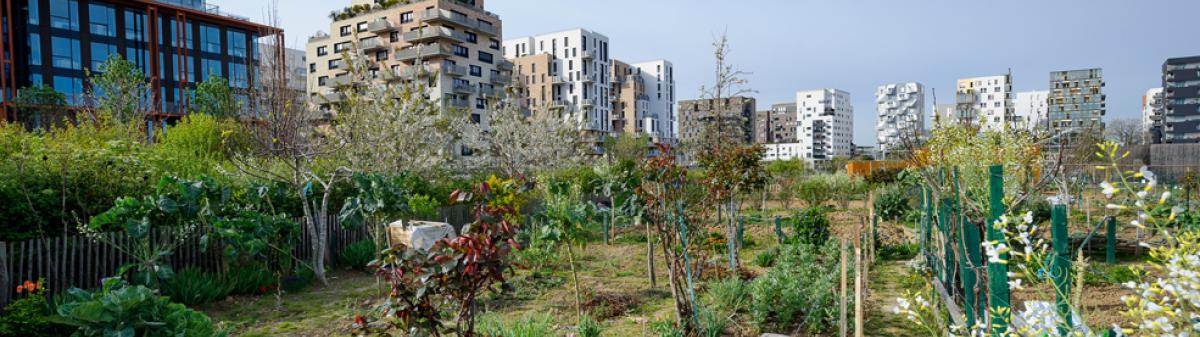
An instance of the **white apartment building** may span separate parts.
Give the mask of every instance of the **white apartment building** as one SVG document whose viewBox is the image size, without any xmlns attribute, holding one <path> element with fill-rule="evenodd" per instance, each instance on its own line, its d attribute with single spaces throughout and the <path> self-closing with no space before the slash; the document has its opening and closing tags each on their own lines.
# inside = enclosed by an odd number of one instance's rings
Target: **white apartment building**
<svg viewBox="0 0 1200 337">
<path fill-rule="evenodd" d="M 778 161 L 804 158 L 804 150 L 805 144 L 797 143 L 774 143 L 770 144 L 763 144 L 765 151 L 763 158 L 764 161 Z"/>
<path fill-rule="evenodd" d="M 335 13 L 328 34 L 319 34 L 309 39 L 306 50 L 308 69 L 307 91 L 314 101 L 326 107 L 346 98 L 334 88 L 360 84 L 350 76 L 344 54 L 358 52 L 376 63 L 369 74 L 380 82 L 397 83 L 419 83 L 428 89 L 429 98 L 447 108 L 460 109 L 469 113 L 471 120 L 486 129 L 489 124 L 487 110 L 490 103 L 497 101 L 504 92 L 504 86 L 511 81 L 512 64 L 503 59 L 501 48 L 501 21 L 499 16 L 485 10 L 484 0 L 417 0 L 381 5 L 372 0 L 352 0 L 347 10 Z M 370 8 L 366 10 L 354 10 L 354 8 Z"/>
<path fill-rule="evenodd" d="M 1142 128 L 1146 144 L 1156 144 L 1161 143 L 1162 133 L 1164 105 L 1163 97 L 1164 89 L 1161 87 L 1148 89 L 1142 99 Z"/>
<path fill-rule="evenodd" d="M 539 36 L 517 38 L 504 41 L 504 58 L 513 59 L 543 54 L 551 56 L 549 68 L 542 71 L 547 74 L 552 84 L 550 88 L 552 97 L 547 100 L 552 110 L 559 111 L 563 118 L 574 118 L 583 125 L 584 130 L 600 134 L 611 133 L 612 125 L 610 115 L 612 109 L 609 46 L 609 38 L 598 33 L 582 29 L 573 29 Z"/>
<path fill-rule="evenodd" d="M 658 143 L 674 145 L 678 143 L 678 122 L 676 114 L 674 69 L 671 62 L 664 60 L 656 60 L 646 62 L 631 64 L 631 67 L 640 70 L 640 76 L 645 86 L 645 93 L 648 102 L 644 117 L 640 115 L 638 129 L 652 137 Z"/>
<path fill-rule="evenodd" d="M 983 131 L 1004 131 L 1007 126 L 1015 121 L 1015 112 L 1013 106 L 1011 75 L 966 78 L 957 81 L 956 90 L 957 117 L 959 122 L 972 124 L 979 127 Z"/>
<path fill-rule="evenodd" d="M 797 111 L 798 121 L 797 140 L 804 146 L 800 150 L 803 158 L 808 162 L 829 160 L 835 157 L 850 157 L 853 150 L 853 108 L 850 102 L 850 93 L 837 89 L 818 89 L 820 90 L 803 91 L 797 92 Z"/>
<path fill-rule="evenodd" d="M 934 106 L 933 119 L 933 128 L 940 128 L 955 125 L 959 122 L 956 104 L 937 104 Z"/>
<path fill-rule="evenodd" d="M 925 110 L 924 87 L 920 83 L 908 82 L 909 83 L 888 84 L 879 87 L 876 93 L 877 113 L 877 140 L 880 152 L 885 158 L 895 149 L 902 148 L 906 138 L 910 141 L 914 141 L 924 136 L 924 118 Z"/>
<path fill-rule="evenodd" d="M 1016 93 L 1013 103 L 1014 113 L 1015 119 L 1013 123 L 1014 127 L 1031 131 L 1047 130 L 1048 116 L 1049 110 L 1048 99 L 1050 92 L 1045 90 L 1039 91 L 1029 91 Z"/>
</svg>

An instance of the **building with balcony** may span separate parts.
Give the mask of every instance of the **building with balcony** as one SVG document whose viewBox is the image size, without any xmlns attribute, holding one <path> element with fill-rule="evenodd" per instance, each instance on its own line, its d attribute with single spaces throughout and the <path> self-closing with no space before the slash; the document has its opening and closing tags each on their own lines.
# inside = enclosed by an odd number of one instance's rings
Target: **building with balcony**
<svg viewBox="0 0 1200 337">
<path fill-rule="evenodd" d="M 602 141 L 602 136 L 612 132 L 611 60 L 609 56 L 609 41 L 607 37 L 599 33 L 581 29 L 574 29 L 530 37 L 522 37 L 504 41 L 504 56 L 515 64 L 538 63 L 546 65 L 541 67 L 521 67 L 518 72 L 518 77 L 535 77 L 546 80 L 547 86 L 538 89 L 546 91 L 539 102 L 549 102 L 550 112 L 557 113 L 563 118 L 572 118 L 579 122 L 583 130 L 596 137 L 597 142 Z M 532 92 L 541 98 L 542 92 Z"/>
<path fill-rule="evenodd" d="M 22 88 L 45 84 L 66 95 L 68 102 L 75 105 L 84 104 L 84 92 L 88 86 L 86 71 L 96 72 L 101 64 L 113 56 L 120 56 L 136 64 L 147 77 L 151 90 L 149 122 L 168 122 L 186 113 L 196 85 L 211 75 L 227 78 L 239 100 L 248 101 L 247 91 L 255 85 L 263 55 L 259 52 L 259 39 L 274 36 L 275 45 L 282 45 L 283 33 L 280 29 L 252 22 L 242 17 L 227 14 L 201 0 L 152 1 L 142 0 L 5 0 L 0 15 L 8 23 L 6 43 L 0 43 L 0 51 L 7 66 L 0 68 L 0 108 L 4 113 L 4 120 L 17 121 L 23 119 L 11 101 Z"/>
<path fill-rule="evenodd" d="M 287 88 L 298 93 L 303 95 L 307 90 L 308 64 L 306 55 L 304 50 L 289 48 L 283 48 L 283 61 L 280 65 L 286 73 Z M 272 44 L 260 43 L 258 48 L 260 59 L 266 59 L 270 57 L 271 53 L 278 52 Z"/>
<path fill-rule="evenodd" d="M 759 144 L 771 144 L 796 143 L 797 119 L 797 111 L 795 103 L 779 103 L 771 105 L 769 110 L 755 112 L 753 120 L 754 127 L 753 132 L 754 143 Z"/>
<path fill-rule="evenodd" d="M 1016 93 L 1013 103 L 1014 113 L 1014 119 L 1013 126 L 1018 129 L 1024 129 L 1030 131 L 1042 131 L 1047 129 L 1048 109 L 1049 109 L 1048 102 L 1049 91 L 1043 90 L 1039 91 L 1029 91 Z"/>
<path fill-rule="evenodd" d="M 1098 68 L 1051 72 L 1049 82 L 1047 130 L 1052 139 L 1052 144 L 1070 144 L 1082 131 L 1098 135 L 1103 135 L 1104 125 L 1102 119 L 1106 111 L 1106 100 L 1103 90 L 1105 84 L 1102 70 Z"/>
<path fill-rule="evenodd" d="M 879 153 L 885 157 L 894 152 L 905 147 L 906 142 L 910 142 L 912 146 L 925 136 L 925 104 L 924 85 L 914 82 L 889 84 L 878 87 L 876 94 L 877 116 L 877 140 L 879 148 Z"/>
<path fill-rule="evenodd" d="M 752 121 L 756 108 L 756 100 L 750 97 L 736 96 L 719 100 L 711 99 L 683 100 L 679 102 L 680 143 L 702 146 L 731 143 L 736 144 L 747 144 L 753 142 L 753 126 Z"/>
<path fill-rule="evenodd" d="M 1158 144 L 1162 143 L 1163 135 L 1163 112 L 1164 114 L 1163 87 L 1149 89 L 1142 98 L 1142 117 L 1143 139 L 1145 144 Z"/>
<path fill-rule="evenodd" d="M 671 62 L 664 60 L 655 60 L 632 64 L 627 68 L 622 80 L 632 82 L 641 81 L 644 87 L 646 106 L 645 113 L 638 118 L 635 127 L 637 131 L 650 136 L 652 143 L 674 145 L 678 143 L 678 122 L 675 105 L 675 91 L 674 68 Z"/>
<path fill-rule="evenodd" d="M 1167 59 L 1163 66 L 1163 100 L 1162 143 L 1200 143 L 1200 56 Z"/>
<path fill-rule="evenodd" d="M 984 131 L 1003 131 L 1015 120 L 1015 110 L 1012 106 L 1012 88 L 1011 75 L 992 76 L 958 79 L 956 86 L 956 118 L 958 122 L 975 126 Z"/>
<path fill-rule="evenodd" d="M 960 121 L 958 117 L 957 104 L 950 103 L 952 104 L 937 104 L 934 106 L 933 119 L 933 129 L 957 125 Z"/>
<path fill-rule="evenodd" d="M 850 102 L 850 94 L 842 90 L 829 88 L 823 89 L 797 92 L 798 129 L 797 133 L 798 143 L 802 144 L 801 157 L 810 162 L 831 160 L 837 157 L 849 158 L 852 154 L 853 149 L 853 107 Z"/>
<path fill-rule="evenodd" d="M 485 128 L 489 125 L 488 108 L 499 100 L 511 78 L 512 65 L 502 55 L 502 22 L 499 16 L 485 10 L 484 0 L 416 0 L 381 6 L 370 0 L 352 0 L 349 10 L 334 14 L 329 33 L 315 36 L 309 39 L 306 50 L 308 71 L 307 92 L 322 108 L 328 108 L 346 96 L 335 93 L 337 87 L 350 84 L 350 74 L 344 56 L 358 52 L 373 62 L 371 75 L 384 83 L 420 84 L 428 89 L 429 98 L 448 108 L 466 110 L 473 121 Z"/>
</svg>

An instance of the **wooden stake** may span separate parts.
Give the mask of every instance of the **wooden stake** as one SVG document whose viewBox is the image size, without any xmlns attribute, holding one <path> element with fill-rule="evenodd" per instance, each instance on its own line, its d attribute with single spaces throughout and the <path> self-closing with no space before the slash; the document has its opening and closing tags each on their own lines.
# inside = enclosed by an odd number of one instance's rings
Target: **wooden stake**
<svg viewBox="0 0 1200 337">
<path fill-rule="evenodd" d="M 841 240 L 840 255 L 840 294 L 839 328 L 839 337 L 847 337 L 847 287 L 848 271 L 847 264 L 848 246 L 846 240 Z"/>
<path fill-rule="evenodd" d="M 860 246 L 855 249 L 855 263 L 856 267 L 855 288 L 855 314 L 854 318 L 855 322 L 855 337 L 864 337 L 863 324 L 863 279 L 864 275 L 863 268 L 863 254 L 862 247 Z"/>
</svg>

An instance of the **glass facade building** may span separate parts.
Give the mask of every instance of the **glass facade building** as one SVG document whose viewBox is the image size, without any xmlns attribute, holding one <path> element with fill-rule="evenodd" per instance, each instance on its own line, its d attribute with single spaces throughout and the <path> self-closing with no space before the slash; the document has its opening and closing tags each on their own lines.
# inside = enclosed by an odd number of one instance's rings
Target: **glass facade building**
<svg viewBox="0 0 1200 337">
<path fill-rule="evenodd" d="M 258 50 L 260 36 L 274 36 L 282 42 L 282 30 L 210 11 L 203 0 L 4 0 L 2 44 L 4 59 L 0 80 L 6 120 L 13 120 L 15 116 L 8 104 L 20 89 L 41 84 L 48 85 L 65 94 L 71 103 L 80 105 L 87 86 L 85 74 L 99 72 L 100 65 L 111 57 L 120 56 L 136 64 L 147 76 L 152 88 L 152 118 L 179 116 L 186 112 L 196 85 L 211 75 L 227 78 L 231 86 L 242 95 L 254 85 L 261 55 Z"/>
</svg>

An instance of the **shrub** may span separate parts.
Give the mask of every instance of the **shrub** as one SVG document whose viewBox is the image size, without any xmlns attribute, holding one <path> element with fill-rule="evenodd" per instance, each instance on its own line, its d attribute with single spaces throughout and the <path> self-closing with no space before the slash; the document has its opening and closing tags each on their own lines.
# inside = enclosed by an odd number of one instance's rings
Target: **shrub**
<svg viewBox="0 0 1200 337">
<path fill-rule="evenodd" d="M 760 252 L 755 256 L 753 261 L 755 265 L 760 267 L 767 268 L 773 266 L 775 263 L 776 257 L 779 252 L 777 248 L 773 248 L 765 251 Z"/>
<path fill-rule="evenodd" d="M 198 305 L 213 302 L 223 299 L 232 292 L 233 286 L 228 282 L 211 274 L 192 268 L 186 268 L 176 274 L 167 282 L 163 283 L 160 290 L 173 301 L 187 305 Z"/>
<path fill-rule="evenodd" d="M 44 291 L 39 289 L 29 293 L 28 297 L 13 301 L 4 307 L 4 313 L 0 318 L 0 336 L 44 337 L 63 336 L 68 335 L 74 330 L 71 326 L 55 323 L 48 319 L 53 313 Z"/>
<path fill-rule="evenodd" d="M 721 313 L 736 313 L 742 310 L 744 306 L 749 300 L 748 288 L 745 282 L 736 278 L 730 278 L 724 280 L 709 283 L 702 299 L 707 307 L 711 308 Z"/>
<path fill-rule="evenodd" d="M 349 245 L 339 254 L 339 262 L 348 269 L 365 269 L 369 263 L 374 260 L 376 254 L 375 243 L 369 240 L 362 240 Z"/>
<path fill-rule="evenodd" d="M 719 337 L 725 335 L 725 329 L 728 325 L 729 319 L 720 312 L 707 308 L 700 308 L 698 313 L 700 332 L 703 337 Z"/>
<path fill-rule="evenodd" d="M 297 292 L 303 289 L 312 283 L 315 279 L 315 274 L 312 269 L 304 266 L 297 266 L 291 274 L 283 278 L 281 286 L 283 291 L 288 292 Z"/>
<path fill-rule="evenodd" d="M 821 208 L 808 208 L 799 214 L 797 218 L 791 219 L 793 230 L 792 236 L 786 239 L 787 243 L 798 244 L 823 244 L 829 239 L 829 221 L 825 214 L 825 210 Z"/>
<path fill-rule="evenodd" d="M 578 337 L 600 337 L 603 331 L 602 327 L 593 319 L 589 316 L 584 315 L 581 319 L 577 327 L 578 333 Z"/>
<path fill-rule="evenodd" d="M 868 175 L 864 179 L 866 183 L 877 186 L 891 184 L 899 181 L 899 174 L 905 169 L 899 168 L 885 168 L 874 170 Z"/>
<path fill-rule="evenodd" d="M 818 177 L 810 177 L 797 184 L 797 197 L 804 202 L 807 207 L 822 207 L 833 197 L 831 188 L 827 181 Z"/>
<path fill-rule="evenodd" d="M 171 302 L 167 297 L 155 295 L 153 290 L 142 286 L 129 286 L 116 277 L 103 280 L 101 289 L 91 292 L 75 288 L 68 291 L 63 298 L 64 302 L 57 306 L 55 320 L 79 328 L 74 336 L 84 337 L 101 336 L 178 337 L 200 337 L 223 336 L 226 333 L 215 330 L 212 321 L 204 314 L 190 309 L 181 304 Z"/>
<path fill-rule="evenodd" d="M 532 315 L 516 320 L 504 317 L 498 314 L 486 314 L 480 319 L 478 329 L 484 336 L 509 337 L 540 337 L 553 335 L 554 331 L 551 317 L 546 314 Z"/>
<path fill-rule="evenodd" d="M 876 214 L 883 219 L 893 221 L 902 219 L 912 208 L 910 202 L 908 191 L 897 186 L 891 186 L 880 189 L 876 196 L 874 203 Z"/>
<path fill-rule="evenodd" d="M 650 322 L 649 326 L 652 333 L 653 333 L 659 337 L 684 337 L 685 335 L 683 330 L 675 325 L 672 321 L 666 320 L 657 320 Z"/>
<path fill-rule="evenodd" d="M 233 294 L 243 295 L 262 294 L 269 292 L 274 286 L 276 279 L 274 275 L 264 264 L 254 263 L 232 267 L 226 274 L 226 282 L 231 288 Z"/>
<path fill-rule="evenodd" d="M 882 246 L 878 253 L 879 257 L 885 260 L 906 260 L 914 258 L 918 254 L 919 246 L 915 243 L 902 243 L 904 244 L 892 245 L 886 245 Z"/>
<path fill-rule="evenodd" d="M 752 322 L 761 329 L 776 328 L 791 331 L 797 323 L 810 333 L 822 332 L 836 322 L 838 312 L 837 299 L 834 292 L 840 276 L 838 244 L 831 241 L 821 245 L 797 244 L 783 246 L 779 255 L 779 261 L 764 275 L 756 279 L 750 284 L 751 300 L 749 310 Z"/>
</svg>

